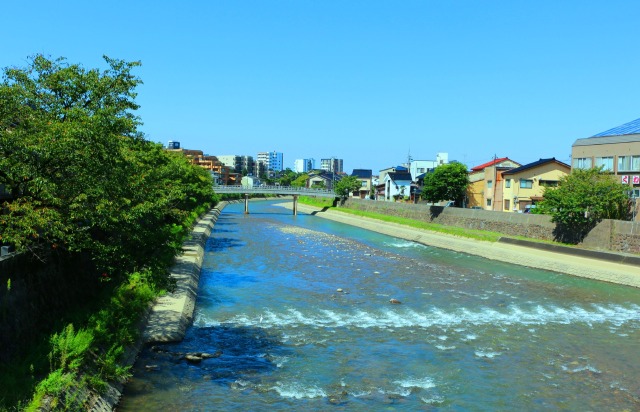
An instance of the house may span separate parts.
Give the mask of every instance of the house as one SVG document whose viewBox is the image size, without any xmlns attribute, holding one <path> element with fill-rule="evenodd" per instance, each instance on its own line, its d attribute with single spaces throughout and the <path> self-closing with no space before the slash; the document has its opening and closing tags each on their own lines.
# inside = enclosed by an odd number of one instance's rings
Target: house
<svg viewBox="0 0 640 412">
<path fill-rule="evenodd" d="M 411 184 L 412 186 L 411 174 L 407 171 L 398 171 L 396 172 L 388 172 L 386 173 L 383 181 L 384 189 L 383 199 L 389 201 L 393 201 L 407 197 L 410 197 L 411 193 Z"/>
<path fill-rule="evenodd" d="M 354 197 L 358 197 L 362 199 L 368 198 L 371 192 L 372 186 L 372 169 L 354 169 L 351 175 L 357 179 L 360 184 L 359 189 L 350 194 Z"/>
<path fill-rule="evenodd" d="M 316 170 L 309 173 L 309 177 L 307 180 L 307 188 L 325 188 L 330 190 L 334 188 L 334 183 L 342 178 L 342 176 L 336 173 L 326 171 L 322 170 Z"/>
<path fill-rule="evenodd" d="M 395 167 L 391 167 L 384 169 L 380 170 L 379 177 L 379 184 L 383 184 L 386 174 L 392 172 L 407 172 L 409 171 L 407 167 L 401 166 L 393 166 Z"/>
<path fill-rule="evenodd" d="M 473 167 L 469 173 L 469 185 L 467 189 L 467 207 L 479 207 L 489 210 L 494 210 L 494 198 L 502 198 L 502 193 L 494 192 L 494 187 L 501 188 L 501 173 L 505 171 L 522 165 L 506 157 L 501 158 L 495 158 L 490 161 L 477 166 Z"/>
<path fill-rule="evenodd" d="M 597 134 L 591 137 L 577 139 L 572 146 L 572 169 L 587 169 L 602 166 L 605 171 L 612 172 L 620 182 L 629 185 L 631 198 L 640 198 L 640 118 Z"/>
<path fill-rule="evenodd" d="M 502 172 L 502 198 L 495 198 L 501 200 L 499 208 L 496 200 L 496 207 L 492 210 L 500 210 L 507 212 L 522 212 L 530 206 L 543 199 L 544 190 L 548 187 L 556 187 L 561 178 L 569 174 L 571 169 L 569 165 L 553 158 L 542 159 L 516 168 L 510 169 Z"/>
</svg>

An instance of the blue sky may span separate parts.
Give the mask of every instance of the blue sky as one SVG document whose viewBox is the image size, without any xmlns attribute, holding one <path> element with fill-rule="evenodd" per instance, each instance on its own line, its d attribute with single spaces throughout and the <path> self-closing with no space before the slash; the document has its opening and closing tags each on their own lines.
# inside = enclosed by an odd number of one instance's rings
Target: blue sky
<svg viewBox="0 0 640 412">
<path fill-rule="evenodd" d="M 411 1 L 286 0 L 228 1 L 36 1 L 3 3 L 3 21 L 0 27 L 0 67 L 25 66 L 29 55 L 40 53 L 86 66 L 105 68 L 102 55 L 143 63 L 135 73 L 145 82 L 138 88 L 142 130 L 151 141 L 179 140 L 182 146 L 214 155 L 237 154 L 254 156 L 261 151 L 283 151 L 285 166 L 292 167 L 295 158 L 343 158 L 345 171 L 360 167 L 377 170 L 405 162 L 409 151 L 414 159 L 434 160 L 437 152 L 449 152 L 449 159 L 461 161 L 471 167 L 504 155 L 523 164 L 550 156 L 569 163 L 572 142 L 640 117 L 639 1 Z"/>
</svg>

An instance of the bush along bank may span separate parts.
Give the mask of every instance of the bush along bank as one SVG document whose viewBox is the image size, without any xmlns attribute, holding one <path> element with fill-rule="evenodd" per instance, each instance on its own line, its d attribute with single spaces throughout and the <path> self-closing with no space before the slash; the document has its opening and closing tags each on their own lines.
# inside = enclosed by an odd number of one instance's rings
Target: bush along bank
<svg viewBox="0 0 640 412">
<path fill-rule="evenodd" d="M 153 299 L 173 287 L 168 270 L 197 218 L 217 203 L 211 175 L 179 153 L 167 152 L 161 145 L 145 140 L 137 128 L 141 121 L 132 113 L 137 109 L 135 88 L 141 81 L 131 73 L 140 64 L 106 58 L 107 70 L 89 70 L 61 59 L 52 60 L 39 55 L 31 58 L 27 69 L 7 68 L 0 86 L 0 184 L 4 193 L 0 205 L 0 244 L 15 247 L 16 257 L 0 261 L 0 313 L 2 340 L 11 341 L 10 350 L 0 353 L 0 409 L 35 410 L 47 403 L 49 410 L 85 409 L 80 394 L 85 390 L 104 391 L 110 379 L 122 380 L 129 371 L 121 362 L 127 345 L 135 341 L 137 321 Z M 33 306 L 36 315 L 32 320 L 21 313 L 21 309 Z M 10 263 L 16 259 L 29 265 Z"/>
</svg>

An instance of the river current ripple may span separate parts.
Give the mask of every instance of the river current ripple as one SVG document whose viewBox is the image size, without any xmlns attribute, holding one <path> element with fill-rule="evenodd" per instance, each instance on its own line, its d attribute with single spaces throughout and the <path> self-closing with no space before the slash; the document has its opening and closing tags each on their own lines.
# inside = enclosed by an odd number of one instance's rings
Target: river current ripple
<svg viewBox="0 0 640 412">
<path fill-rule="evenodd" d="M 243 215 L 242 205 L 229 205 L 222 213 L 207 244 L 194 323 L 183 342 L 147 348 L 140 355 L 118 410 L 245 411 L 416 411 L 566 410 L 571 411 L 640 410 L 640 290 L 511 265 L 404 241 L 303 214 L 296 216 L 270 202 L 251 203 L 251 215 Z M 181 354 L 201 351 L 215 355 L 198 363 L 188 363 Z M 398 299 L 402 304 L 391 304 L 389 299 Z"/>
</svg>

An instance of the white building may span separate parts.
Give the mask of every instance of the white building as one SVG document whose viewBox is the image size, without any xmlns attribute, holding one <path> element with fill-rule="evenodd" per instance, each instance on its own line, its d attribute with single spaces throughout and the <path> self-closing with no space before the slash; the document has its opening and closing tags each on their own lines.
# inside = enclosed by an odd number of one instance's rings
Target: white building
<svg viewBox="0 0 640 412">
<path fill-rule="evenodd" d="M 310 171 L 314 169 L 315 167 L 315 160 L 313 159 L 296 159 L 294 162 L 294 171 L 297 173 L 305 173 Z"/>
<path fill-rule="evenodd" d="M 274 151 L 272 152 L 259 152 L 257 155 L 257 162 L 262 164 L 266 166 L 266 170 L 280 171 L 284 170 L 283 167 L 283 153 Z"/>
<path fill-rule="evenodd" d="M 417 177 L 431 170 L 440 165 L 447 164 L 448 162 L 448 153 L 438 153 L 435 160 L 412 160 L 409 166 L 409 170 L 413 181 L 417 181 Z"/>
<path fill-rule="evenodd" d="M 338 159 L 333 157 L 329 159 L 321 159 L 321 164 L 320 168 L 323 170 L 330 172 L 337 173 L 342 173 L 343 171 L 343 159 Z"/>
</svg>

